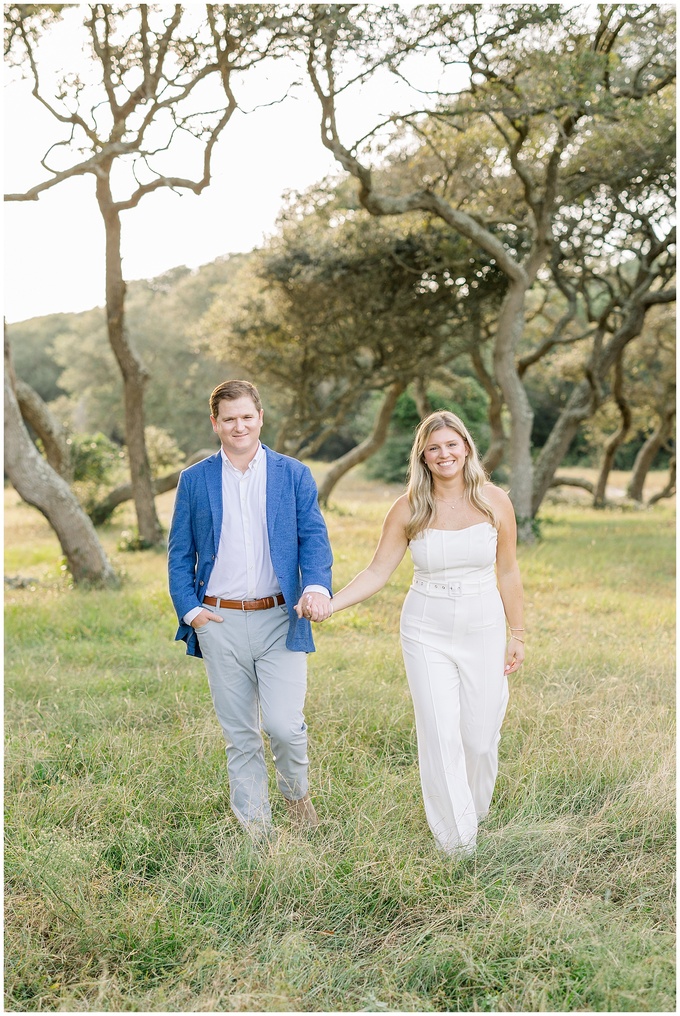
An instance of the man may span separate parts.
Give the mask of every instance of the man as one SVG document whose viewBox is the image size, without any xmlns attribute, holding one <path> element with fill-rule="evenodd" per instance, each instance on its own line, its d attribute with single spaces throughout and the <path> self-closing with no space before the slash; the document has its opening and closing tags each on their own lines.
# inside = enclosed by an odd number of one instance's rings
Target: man
<svg viewBox="0 0 680 1016">
<path fill-rule="evenodd" d="M 169 589 L 180 623 L 176 638 L 187 642 L 187 654 L 204 658 L 214 707 L 226 741 L 231 806 L 240 823 L 256 841 L 271 835 L 271 814 L 261 726 L 270 738 L 279 787 L 294 823 L 314 828 L 319 822 L 308 792 L 307 729 L 303 713 L 306 685 L 306 654 L 314 650 L 309 619 L 322 620 L 330 615 L 332 553 L 317 498 L 317 490 L 309 469 L 297 460 L 274 452 L 259 442 L 264 413 L 256 387 L 247 381 L 229 380 L 217 386 L 210 396 L 211 423 L 222 444 L 219 452 L 181 472 L 169 538 Z M 306 617 L 299 618 L 295 610 L 304 592 Z"/>
</svg>

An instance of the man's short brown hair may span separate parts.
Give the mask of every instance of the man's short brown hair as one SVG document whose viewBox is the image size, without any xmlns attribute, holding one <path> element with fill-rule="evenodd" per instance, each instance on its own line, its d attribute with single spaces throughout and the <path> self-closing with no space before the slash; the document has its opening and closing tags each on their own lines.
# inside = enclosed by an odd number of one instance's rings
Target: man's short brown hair
<svg viewBox="0 0 680 1016">
<path fill-rule="evenodd" d="M 244 397 L 250 397 L 259 413 L 262 409 L 262 403 L 257 388 L 250 382 L 243 380 L 229 380 L 223 382 L 214 389 L 210 396 L 210 413 L 213 418 L 217 420 L 219 409 L 219 405 L 222 400 L 233 400 Z"/>
</svg>

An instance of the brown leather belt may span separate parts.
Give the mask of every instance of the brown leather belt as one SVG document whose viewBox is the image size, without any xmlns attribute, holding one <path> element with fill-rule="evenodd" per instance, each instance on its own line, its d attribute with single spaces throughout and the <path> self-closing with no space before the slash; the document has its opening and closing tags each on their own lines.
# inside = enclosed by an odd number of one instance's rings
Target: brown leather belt
<svg viewBox="0 0 680 1016">
<path fill-rule="evenodd" d="M 214 607 L 247 611 L 268 609 L 285 604 L 285 599 L 282 593 L 277 595 L 251 600 L 230 600 L 217 597 L 205 596 L 202 604 Z"/>
</svg>

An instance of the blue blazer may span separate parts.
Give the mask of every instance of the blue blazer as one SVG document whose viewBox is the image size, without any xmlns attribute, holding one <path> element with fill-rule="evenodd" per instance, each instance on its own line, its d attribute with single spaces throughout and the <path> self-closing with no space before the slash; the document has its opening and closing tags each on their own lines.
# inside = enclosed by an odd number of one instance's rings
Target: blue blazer
<svg viewBox="0 0 680 1016">
<path fill-rule="evenodd" d="M 293 608 L 298 601 L 303 588 L 311 584 L 321 585 L 331 591 L 332 554 L 325 523 L 318 504 L 317 490 L 309 468 L 297 460 L 275 452 L 263 445 L 266 455 L 266 519 L 272 564 L 287 605 L 290 622 L 286 645 L 292 651 L 314 652 L 310 620 L 298 618 Z M 182 620 L 188 611 L 201 605 L 218 549 L 222 523 L 222 458 L 220 452 L 182 471 L 178 485 L 168 544 L 169 591 L 180 623 L 175 639 L 186 641 L 188 655 L 201 657 L 196 631 Z"/>
</svg>

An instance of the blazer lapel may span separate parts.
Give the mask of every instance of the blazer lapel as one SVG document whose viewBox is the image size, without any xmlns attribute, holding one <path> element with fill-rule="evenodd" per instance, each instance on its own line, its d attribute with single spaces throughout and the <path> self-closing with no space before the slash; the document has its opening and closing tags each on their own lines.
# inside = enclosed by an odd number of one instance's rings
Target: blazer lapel
<svg viewBox="0 0 680 1016">
<path fill-rule="evenodd" d="M 283 459 L 275 457 L 267 446 L 265 446 L 267 472 L 266 477 L 266 508 L 267 528 L 271 547 L 273 536 L 275 532 L 275 522 L 284 487 L 284 480 Z"/>
<path fill-rule="evenodd" d="M 217 554 L 221 532 L 223 513 L 222 490 L 222 457 L 220 451 L 208 463 L 208 467 L 206 471 L 206 483 L 213 522 L 214 549 Z"/>
</svg>

